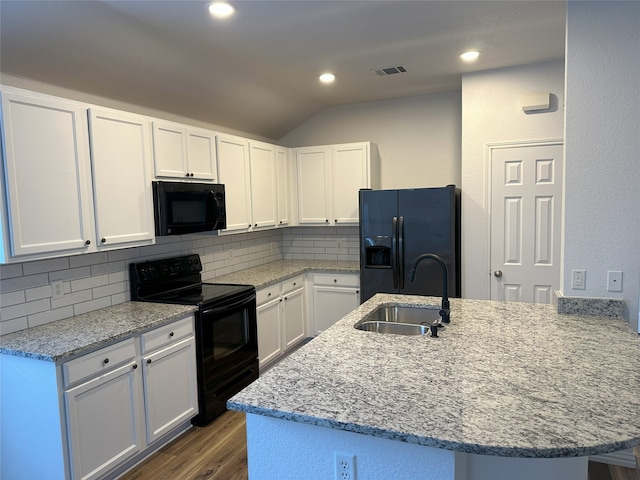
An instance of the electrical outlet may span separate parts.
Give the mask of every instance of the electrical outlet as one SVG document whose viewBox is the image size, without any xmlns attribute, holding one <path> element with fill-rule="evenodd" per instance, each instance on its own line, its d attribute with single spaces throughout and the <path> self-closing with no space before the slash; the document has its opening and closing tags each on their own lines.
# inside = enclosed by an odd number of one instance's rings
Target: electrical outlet
<svg viewBox="0 0 640 480">
<path fill-rule="evenodd" d="M 586 270 L 572 270 L 572 289 L 580 289 L 584 290 L 586 281 Z"/>
<path fill-rule="evenodd" d="M 337 452 L 334 452 L 335 470 L 335 480 L 356 480 L 355 459 L 355 455 L 350 455 Z"/>
<path fill-rule="evenodd" d="M 59 299 L 63 297 L 64 295 L 64 287 L 62 279 L 51 283 L 52 299 Z"/>
<path fill-rule="evenodd" d="M 622 271 L 608 271 L 607 282 L 607 290 L 613 292 L 622 292 Z"/>
</svg>

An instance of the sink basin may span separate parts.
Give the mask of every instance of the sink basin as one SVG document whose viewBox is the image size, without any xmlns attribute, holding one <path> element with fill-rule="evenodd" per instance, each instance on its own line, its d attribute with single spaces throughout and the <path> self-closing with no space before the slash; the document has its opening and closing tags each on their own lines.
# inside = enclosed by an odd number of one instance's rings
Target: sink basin
<svg viewBox="0 0 640 480">
<path fill-rule="evenodd" d="M 441 318 L 439 314 L 439 309 L 419 307 L 393 306 L 382 306 L 372 312 L 356 323 L 353 328 L 370 332 L 406 335 L 423 335 L 427 334 L 432 326 L 436 333 L 432 334 L 437 337 L 437 329 L 436 325 L 440 323 Z"/>
<path fill-rule="evenodd" d="M 364 331 L 380 333 L 407 335 L 423 335 L 429 332 L 429 326 L 412 324 L 398 323 L 382 321 L 361 321 L 354 327 Z"/>
<path fill-rule="evenodd" d="M 362 321 L 371 321 L 390 322 L 429 326 L 439 323 L 441 319 L 439 312 L 440 308 L 411 307 L 403 306 L 392 306 L 383 306 L 378 308 L 365 317 Z"/>
</svg>

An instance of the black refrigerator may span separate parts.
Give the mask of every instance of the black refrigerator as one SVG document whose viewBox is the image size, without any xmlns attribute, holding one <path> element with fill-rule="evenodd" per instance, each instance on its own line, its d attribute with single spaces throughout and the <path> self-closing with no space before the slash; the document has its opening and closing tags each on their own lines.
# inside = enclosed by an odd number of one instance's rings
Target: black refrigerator
<svg viewBox="0 0 640 480">
<path fill-rule="evenodd" d="M 378 293 L 391 293 L 442 296 L 442 268 L 435 261 L 425 260 L 418 266 L 414 283 L 409 282 L 407 277 L 414 260 L 423 253 L 435 253 L 444 260 L 448 271 L 448 292 L 450 297 L 459 297 L 461 292 L 460 265 L 460 190 L 451 184 L 449 187 L 391 190 L 361 190 L 359 194 L 360 232 L 360 273 L 361 303 Z"/>
</svg>

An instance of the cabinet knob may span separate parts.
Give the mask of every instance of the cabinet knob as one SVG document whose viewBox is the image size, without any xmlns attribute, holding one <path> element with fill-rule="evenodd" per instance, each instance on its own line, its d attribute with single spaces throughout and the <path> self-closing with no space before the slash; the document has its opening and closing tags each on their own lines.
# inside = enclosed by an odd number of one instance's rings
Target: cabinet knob
<svg viewBox="0 0 640 480">
<path fill-rule="evenodd" d="M 287 299 L 288 301 L 288 297 L 284 297 L 285 302 Z"/>
<path fill-rule="evenodd" d="M 338 223 L 338 220 L 336 219 L 334 219 L 334 223 Z"/>
<path fill-rule="evenodd" d="M 189 175 L 191 174 L 187 172 L 185 175 L 187 177 L 191 176 Z"/>
<path fill-rule="evenodd" d="M 190 173 L 190 177 L 194 177 L 194 173 Z"/>
<path fill-rule="evenodd" d="M 329 220 L 327 219 L 326 218 L 325 223 L 329 223 Z"/>
<path fill-rule="evenodd" d="M 337 279 L 332 280 L 335 282 L 333 283 L 337 283 Z"/>
<path fill-rule="evenodd" d="M 132 366 L 132 370 L 133 368 L 134 370 L 138 368 L 137 364 L 135 364 Z"/>
<path fill-rule="evenodd" d="M 91 241 L 90 240 L 86 240 L 85 243 L 85 245 L 90 245 L 91 243 Z"/>
<path fill-rule="evenodd" d="M 270 297 L 272 294 L 273 293 L 268 293 L 268 297 Z"/>
<path fill-rule="evenodd" d="M 296 286 L 298 284 L 295 282 L 293 282 L 293 286 Z"/>
<path fill-rule="evenodd" d="M 174 332 L 170 332 L 169 336 L 172 337 L 174 336 Z"/>
<path fill-rule="evenodd" d="M 101 243 L 106 243 L 106 238 L 101 238 Z"/>
<path fill-rule="evenodd" d="M 109 358 L 105 358 L 103 361 L 104 364 L 108 364 L 109 362 Z"/>
<path fill-rule="evenodd" d="M 282 224 L 284 222 L 281 220 L 280 219 L 279 224 Z"/>
<path fill-rule="evenodd" d="M 254 224 L 254 228 L 255 228 L 259 225 L 256 224 L 258 223 Z"/>
<path fill-rule="evenodd" d="M 147 359 L 146 363 L 149 364 L 153 361 L 151 359 Z"/>
</svg>

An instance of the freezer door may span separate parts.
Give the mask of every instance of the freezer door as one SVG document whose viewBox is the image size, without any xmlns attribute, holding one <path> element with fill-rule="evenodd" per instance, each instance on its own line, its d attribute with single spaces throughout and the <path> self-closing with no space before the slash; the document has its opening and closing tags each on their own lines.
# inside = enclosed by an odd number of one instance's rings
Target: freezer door
<svg viewBox="0 0 640 480">
<path fill-rule="evenodd" d="M 378 292 L 387 293 L 398 293 L 397 260 L 397 241 L 394 228 L 394 217 L 397 217 L 397 190 L 360 190 L 360 276 L 361 302 L 365 301 Z"/>
<path fill-rule="evenodd" d="M 455 296 L 456 274 L 456 217 L 455 188 L 451 187 L 441 188 L 398 190 L 398 210 L 402 225 L 398 238 L 402 244 L 401 256 L 403 263 L 404 282 L 399 291 L 406 294 L 442 296 L 442 271 L 437 263 L 427 260 L 421 263 L 416 272 L 415 283 L 411 283 L 406 278 L 415 259 L 423 253 L 435 253 L 444 259 L 449 271 L 448 283 L 450 296 Z"/>
</svg>

